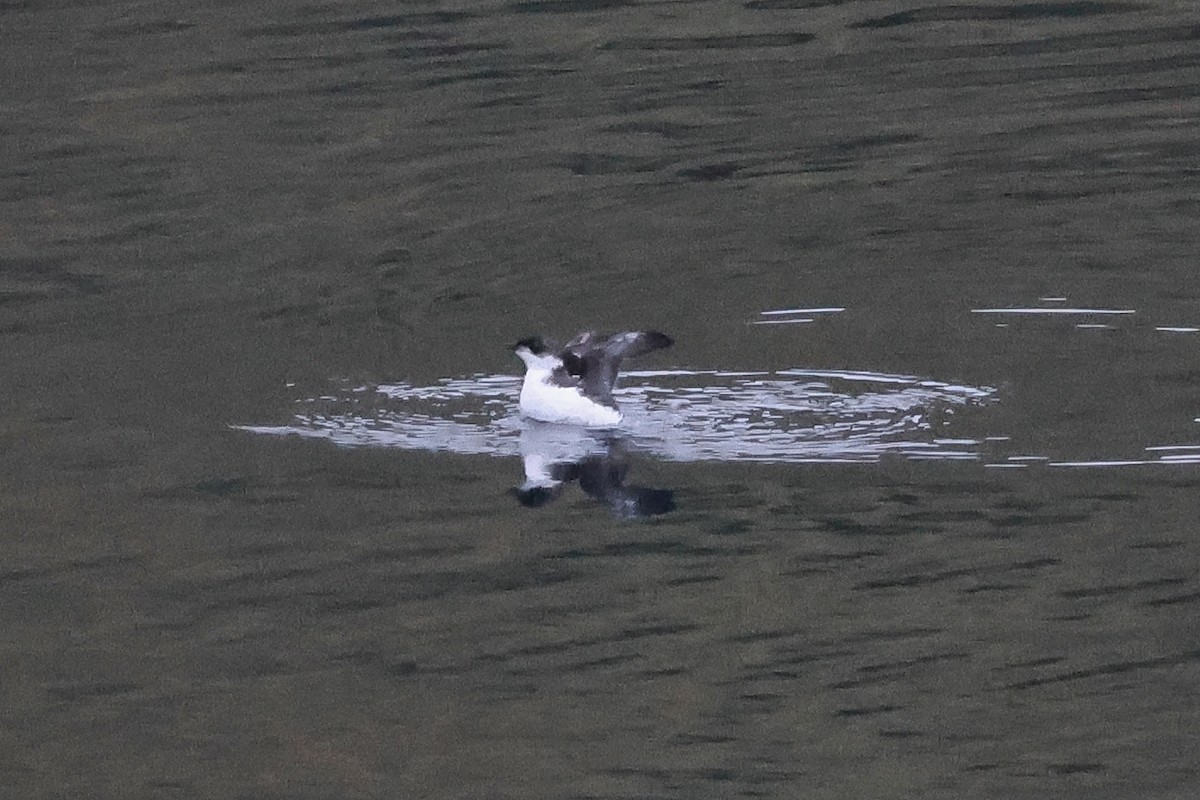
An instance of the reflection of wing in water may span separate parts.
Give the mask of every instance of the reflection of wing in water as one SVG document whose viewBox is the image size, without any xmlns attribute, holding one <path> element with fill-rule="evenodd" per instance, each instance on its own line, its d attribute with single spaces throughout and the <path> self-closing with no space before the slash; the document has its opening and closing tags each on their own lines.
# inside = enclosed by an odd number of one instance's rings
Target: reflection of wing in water
<svg viewBox="0 0 1200 800">
<path fill-rule="evenodd" d="M 986 403 L 994 399 L 994 390 L 877 373 L 796 370 L 746 373 L 674 370 L 625 373 L 626 386 L 614 394 L 626 417 L 620 429 L 625 448 L 672 461 L 873 462 L 889 452 L 922 459 L 976 459 L 978 442 L 936 438 L 936 420 L 958 408 Z M 504 456 L 521 455 L 521 435 L 534 424 L 519 418 L 515 409 L 520 379 L 503 375 L 442 380 L 432 386 L 394 385 L 358 388 L 299 402 L 297 414 L 284 426 L 239 426 L 252 432 L 324 438 L 344 446 L 370 446 Z"/>
<path fill-rule="evenodd" d="M 638 486 L 626 486 L 624 482 L 629 463 L 622 457 L 606 456 L 590 456 L 577 465 L 578 480 L 581 488 L 589 495 L 612 510 L 620 518 L 630 518 L 660 515 L 675 510 L 674 491 Z"/>
<path fill-rule="evenodd" d="M 576 481 L 584 492 L 611 510 L 616 516 L 626 519 L 664 514 L 674 509 L 673 491 L 625 485 L 625 479 L 629 468 L 623 441 L 611 435 L 598 440 L 586 429 L 534 422 L 520 432 L 519 443 L 525 474 L 524 484 L 512 490 L 521 504 L 530 507 L 540 507 L 558 498 L 566 485 Z"/>
</svg>

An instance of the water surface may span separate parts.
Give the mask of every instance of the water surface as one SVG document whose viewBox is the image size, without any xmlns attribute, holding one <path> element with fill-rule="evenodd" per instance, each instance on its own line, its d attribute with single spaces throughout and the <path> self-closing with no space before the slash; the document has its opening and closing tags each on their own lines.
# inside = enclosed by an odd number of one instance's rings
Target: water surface
<svg viewBox="0 0 1200 800">
<path fill-rule="evenodd" d="M 613 2 L 255 3 L 226 6 L 0 2 L 0 290 L 0 497 L 1 787 L 18 797 L 777 797 L 1182 798 L 1196 785 L 1200 446 L 1197 143 L 1197 22 L 1183 2 Z M 517 366 L 506 344 L 535 332 L 563 336 L 590 328 L 661 328 L 677 340 L 625 384 L 632 428 L 620 442 L 537 438 L 511 412 Z M 538 463 L 582 464 L 550 501 L 530 509 L 510 493 L 526 481 Z M 671 493 L 644 518 L 614 512 L 641 491 Z"/>
</svg>

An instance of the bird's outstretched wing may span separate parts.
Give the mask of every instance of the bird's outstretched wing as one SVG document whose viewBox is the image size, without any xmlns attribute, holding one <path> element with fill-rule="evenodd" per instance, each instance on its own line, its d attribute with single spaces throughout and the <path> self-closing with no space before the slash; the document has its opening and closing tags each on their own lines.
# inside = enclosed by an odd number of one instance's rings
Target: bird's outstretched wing
<svg viewBox="0 0 1200 800">
<path fill-rule="evenodd" d="M 669 346 L 674 342 L 668 335 L 655 331 L 622 332 L 608 336 L 601 336 L 589 331 L 578 335 L 565 346 L 561 355 L 567 373 L 578 377 L 584 390 L 589 396 L 605 402 L 611 401 L 613 390 L 621 363 L 624 359 L 637 357 Z"/>
</svg>

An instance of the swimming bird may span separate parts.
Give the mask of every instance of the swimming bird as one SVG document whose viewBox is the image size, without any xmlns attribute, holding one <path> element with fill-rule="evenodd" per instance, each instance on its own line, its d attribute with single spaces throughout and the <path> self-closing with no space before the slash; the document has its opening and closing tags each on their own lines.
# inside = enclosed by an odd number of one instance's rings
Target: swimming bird
<svg viewBox="0 0 1200 800">
<path fill-rule="evenodd" d="M 580 425 L 588 427 L 615 427 L 621 420 L 622 416 L 612 395 L 621 361 L 671 346 L 673 339 L 658 331 L 641 331 L 602 335 L 585 330 L 560 349 L 549 345 L 539 337 L 524 338 L 514 346 L 514 352 L 525 363 L 526 371 L 518 405 L 523 415 L 539 421 Z"/>
</svg>

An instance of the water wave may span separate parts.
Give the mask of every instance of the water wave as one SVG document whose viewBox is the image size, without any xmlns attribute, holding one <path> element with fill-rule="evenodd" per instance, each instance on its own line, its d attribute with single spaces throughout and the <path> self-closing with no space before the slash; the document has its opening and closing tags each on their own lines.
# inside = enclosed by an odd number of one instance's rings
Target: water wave
<svg viewBox="0 0 1200 800">
<path fill-rule="evenodd" d="M 259 434 L 288 435 L 325 439 L 346 447 L 383 447 L 502 456 L 526 455 L 533 441 L 541 448 L 548 439 L 579 452 L 602 448 L 616 436 L 628 449 L 672 461 L 873 462 L 890 453 L 916 459 L 977 459 L 976 440 L 939 438 L 935 435 L 957 408 L 993 403 L 997 393 L 990 387 L 965 386 L 902 375 L 854 371 L 792 369 L 774 372 L 741 372 L 675 369 L 627 372 L 615 396 L 626 418 L 617 432 L 589 432 L 527 421 L 518 415 L 519 377 L 482 375 L 443 379 L 426 386 L 404 383 L 350 387 L 339 392 L 297 401 L 297 411 L 287 424 L 236 426 Z"/>
</svg>

